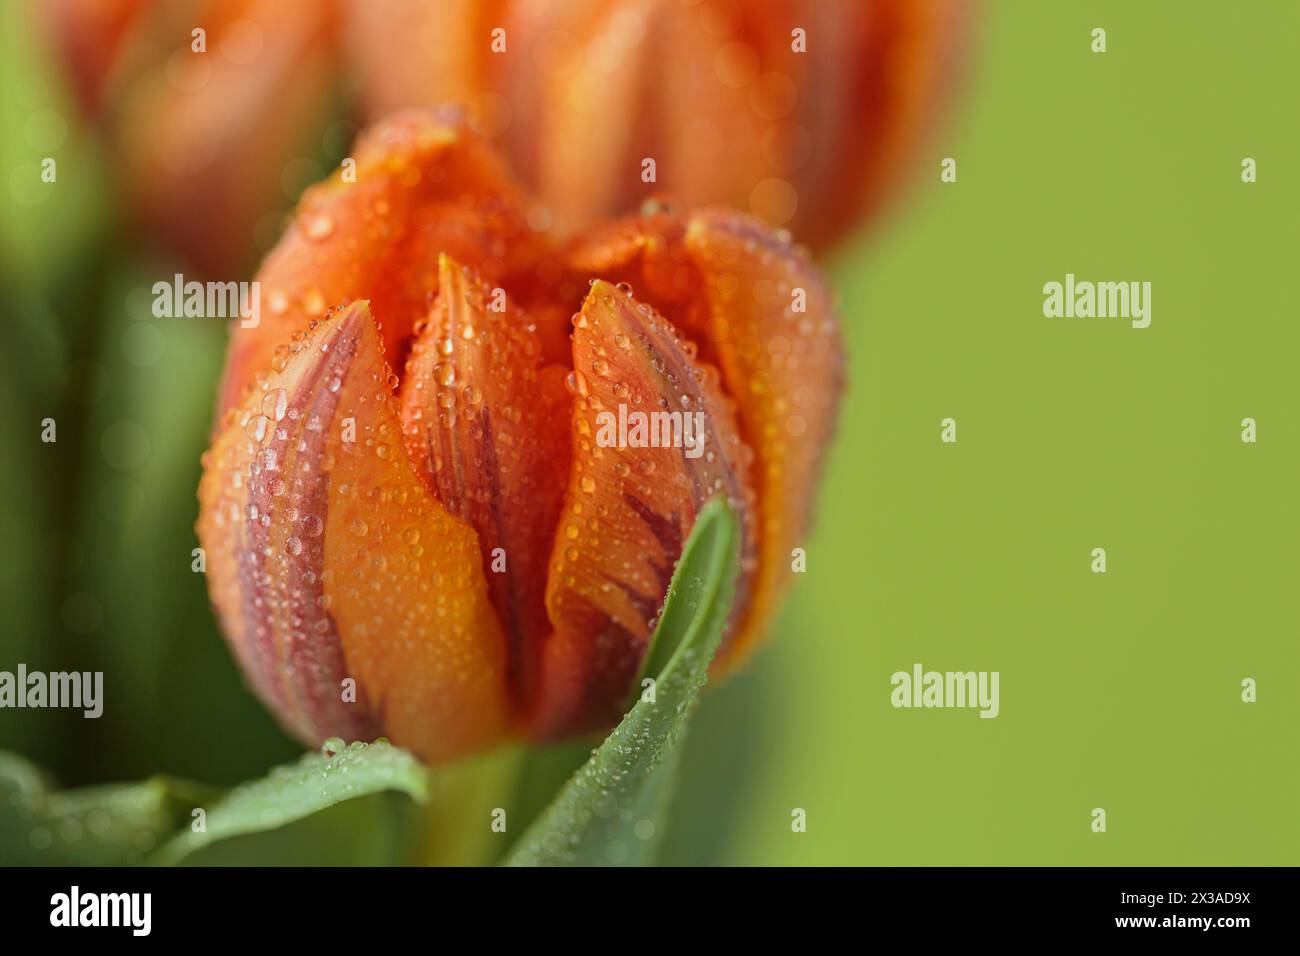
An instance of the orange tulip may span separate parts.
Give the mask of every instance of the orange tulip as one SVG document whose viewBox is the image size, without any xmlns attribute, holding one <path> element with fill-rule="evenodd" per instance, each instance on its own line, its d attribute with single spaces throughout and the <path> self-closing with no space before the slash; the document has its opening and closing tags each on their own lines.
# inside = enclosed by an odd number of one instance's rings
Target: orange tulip
<svg viewBox="0 0 1300 956">
<path fill-rule="evenodd" d="M 476 130 L 502 143 L 524 180 L 542 197 L 562 232 L 582 228 L 633 207 L 645 197 L 644 162 L 654 160 L 657 187 L 688 206 L 721 203 L 747 210 L 769 225 L 789 228 L 814 249 L 824 247 L 878 207 L 896 185 L 953 72 L 967 0 L 491 0 L 358 0 L 350 5 L 345 41 L 367 83 L 361 93 L 372 116 L 407 107 L 453 102 L 466 105 Z"/>
<path fill-rule="evenodd" d="M 122 46 L 145 10 L 148 0 L 44 0 L 37 12 L 58 47 L 58 53 L 66 64 L 70 85 L 83 107 L 90 111 L 98 110 L 108 77 L 122 57 Z"/>
<path fill-rule="evenodd" d="M 47 19 L 87 104 L 106 103 L 106 121 L 132 208 L 146 226 L 210 275 L 237 275 L 299 181 L 295 170 L 316 162 L 328 108 L 354 92 L 362 115 L 374 119 L 404 108 L 462 104 L 474 130 L 501 148 L 540 204 L 534 214 L 565 236 L 635 207 L 650 194 L 669 194 L 688 208 L 719 203 L 747 210 L 766 224 L 790 229 L 815 251 L 824 248 L 874 212 L 895 189 L 952 76 L 968 0 L 287 0 L 53 0 Z M 193 32 L 204 30 L 205 51 L 194 52 Z"/>
<path fill-rule="evenodd" d="M 742 519 L 744 540 L 734 608 L 716 668 L 729 670 L 753 648 L 789 575 L 791 549 L 801 544 L 821 457 L 833 429 L 841 382 L 841 344 L 830 296 L 815 266 L 782 235 L 742 214 L 715 207 L 679 214 L 662 208 L 606 226 L 561 248 L 525 223 L 530 201 L 486 143 L 448 113 L 398 114 L 367 132 L 356 150 L 356 182 L 338 176 L 307 191 L 289 229 L 260 271 L 261 324 L 234 332 L 213 445 L 204 458 L 198 534 L 206 551 L 210 594 L 228 639 L 261 699 L 305 742 L 386 735 L 434 762 L 517 737 L 544 740 L 611 725 L 625 708 L 674 567 L 700 507 L 713 495 L 725 495 Z M 641 421 L 702 424 L 694 441 L 686 431 L 623 431 L 640 414 Z"/>
<path fill-rule="evenodd" d="M 295 165 L 315 167 L 334 77 L 334 38 L 339 24 L 333 5 L 305 0 L 202 0 L 196 3 L 156 6 L 135 37 L 136 45 L 125 58 L 142 64 L 126 70 L 113 96 L 110 123 L 120 179 L 134 212 L 147 229 L 208 275 L 242 275 L 255 261 L 260 223 L 269 216 L 271 224 L 302 183 L 293 172 Z M 194 52 L 194 30 L 203 30 L 204 53 Z"/>
</svg>

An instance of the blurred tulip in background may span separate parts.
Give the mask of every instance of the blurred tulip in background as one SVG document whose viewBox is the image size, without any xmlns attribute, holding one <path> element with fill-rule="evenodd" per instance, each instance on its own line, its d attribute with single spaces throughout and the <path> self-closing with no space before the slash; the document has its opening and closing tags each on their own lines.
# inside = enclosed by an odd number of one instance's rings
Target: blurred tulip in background
<svg viewBox="0 0 1300 956">
<path fill-rule="evenodd" d="M 214 274 L 248 267 L 275 237 L 278 211 L 320 172 L 320 135 L 330 162 L 341 160 L 352 126 L 331 127 L 327 118 L 341 102 L 357 124 L 409 107 L 463 105 L 476 132 L 497 143 L 525 184 L 541 200 L 533 218 L 565 235 L 633 209 L 650 193 L 664 193 L 687 207 L 722 203 L 789 230 L 815 250 L 826 248 L 880 208 L 905 177 L 906 161 L 931 123 L 954 69 L 966 4 L 943 0 L 345 0 L 54 0 L 46 17 L 85 105 L 100 117 L 141 219 L 165 241 Z M 204 54 L 194 55 L 195 30 L 203 30 Z"/>
</svg>

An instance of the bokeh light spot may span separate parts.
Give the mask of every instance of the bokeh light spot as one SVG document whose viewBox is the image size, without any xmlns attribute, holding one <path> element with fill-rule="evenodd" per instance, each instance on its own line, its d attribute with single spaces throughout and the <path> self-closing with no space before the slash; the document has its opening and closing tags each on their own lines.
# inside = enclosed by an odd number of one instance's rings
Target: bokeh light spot
<svg viewBox="0 0 1300 956">
<path fill-rule="evenodd" d="M 513 118 L 511 106 L 505 98 L 495 93 L 485 93 L 476 97 L 470 102 L 468 112 L 468 123 L 474 131 L 485 138 L 494 138 L 505 132 L 509 127 Z"/>
<path fill-rule="evenodd" d="M 10 195 L 18 205 L 29 208 L 37 206 L 47 201 L 52 193 L 55 184 L 42 181 L 42 168 L 35 164 L 20 164 L 14 168 L 10 175 L 9 184 Z"/>
<path fill-rule="evenodd" d="M 101 452 L 106 462 L 113 468 L 120 471 L 133 471 L 143 466 L 148 460 L 150 452 L 150 441 L 147 433 L 142 426 L 132 421 L 121 421 L 108 426 L 101 436 Z"/>
<path fill-rule="evenodd" d="M 751 108 L 761 117 L 771 120 L 783 119 L 794 109 L 797 102 L 798 92 L 795 83 L 787 75 L 776 72 L 767 72 L 758 77 L 750 87 L 749 96 Z"/>
<path fill-rule="evenodd" d="M 34 111 L 28 116 L 24 128 L 24 133 L 27 144 L 35 150 L 47 153 L 59 149 L 66 140 L 68 128 L 64 117 L 56 110 L 45 108 Z"/>
<path fill-rule="evenodd" d="M 796 191 L 790 183 L 781 178 L 767 178 L 756 184 L 751 193 L 750 200 L 751 213 L 773 227 L 784 225 L 792 219 L 798 207 L 798 199 Z"/>
<path fill-rule="evenodd" d="M 725 44 L 715 53 L 714 64 L 715 72 L 720 82 L 729 87 L 742 88 L 752 82 L 758 73 L 759 65 L 758 55 L 749 44 L 737 41 Z"/>
<path fill-rule="evenodd" d="M 165 347 L 165 339 L 153 321 L 140 320 L 127 327 L 122 336 L 121 347 L 126 360 L 137 367 L 146 367 L 156 364 L 162 357 Z"/>
</svg>

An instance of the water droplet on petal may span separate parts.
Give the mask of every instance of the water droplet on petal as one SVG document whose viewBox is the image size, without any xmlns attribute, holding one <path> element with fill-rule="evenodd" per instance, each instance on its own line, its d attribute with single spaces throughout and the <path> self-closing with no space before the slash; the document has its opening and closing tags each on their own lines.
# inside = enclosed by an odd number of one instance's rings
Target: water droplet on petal
<svg viewBox="0 0 1300 956">
<path fill-rule="evenodd" d="M 588 384 L 585 375 L 579 371 L 575 370 L 569 372 L 566 378 L 566 387 L 570 393 L 580 396 L 586 396 L 588 393 Z"/>
<path fill-rule="evenodd" d="M 439 385 L 446 386 L 450 386 L 454 384 L 456 377 L 456 372 L 454 364 L 447 362 L 435 364 L 434 371 L 435 379 Z"/>
<path fill-rule="evenodd" d="M 262 415 L 257 415 L 250 418 L 245 427 L 245 431 L 249 438 L 258 443 L 262 442 L 269 435 L 271 422 L 268 418 Z"/>
<path fill-rule="evenodd" d="M 322 214 L 314 214 L 307 217 L 303 225 L 304 231 L 308 238 L 314 241 L 321 241 L 327 238 L 333 233 L 335 226 L 334 221 L 330 216 Z"/>
<path fill-rule="evenodd" d="M 278 423 L 284 418 L 287 410 L 288 400 L 288 393 L 286 389 L 278 388 L 270 391 L 264 396 L 262 404 L 262 414 Z"/>
</svg>

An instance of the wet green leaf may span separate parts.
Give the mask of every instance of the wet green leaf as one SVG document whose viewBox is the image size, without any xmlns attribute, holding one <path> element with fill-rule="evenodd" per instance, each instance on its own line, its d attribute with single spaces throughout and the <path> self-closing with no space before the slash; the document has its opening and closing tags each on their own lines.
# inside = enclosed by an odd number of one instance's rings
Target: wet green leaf
<svg viewBox="0 0 1300 956">
<path fill-rule="evenodd" d="M 385 791 L 400 791 L 421 802 L 427 798 L 427 769 L 408 752 L 381 741 L 369 745 L 357 742 L 345 747 L 339 742 L 331 754 L 306 754 L 296 763 L 278 767 L 264 778 L 237 786 L 205 809 L 204 829 L 188 828 L 165 845 L 150 862 L 161 864 L 177 864 L 195 851 L 222 840 L 278 829 L 345 801 Z"/>
<path fill-rule="evenodd" d="M 216 791 L 190 783 L 159 776 L 137 783 L 111 784 L 52 792 L 40 770 L 21 756 L 0 752 L 0 863 L 7 865 L 127 865 L 141 863 L 167 836 L 189 822 L 192 809 L 215 798 Z"/>
<path fill-rule="evenodd" d="M 505 861 L 509 865 L 637 865 L 651 862 L 664 828 L 680 741 L 728 619 L 737 565 L 739 527 L 735 515 L 722 500 L 714 500 L 701 511 L 673 577 L 648 658 L 654 694 L 643 693 L 618 726 L 522 836 Z"/>
</svg>

